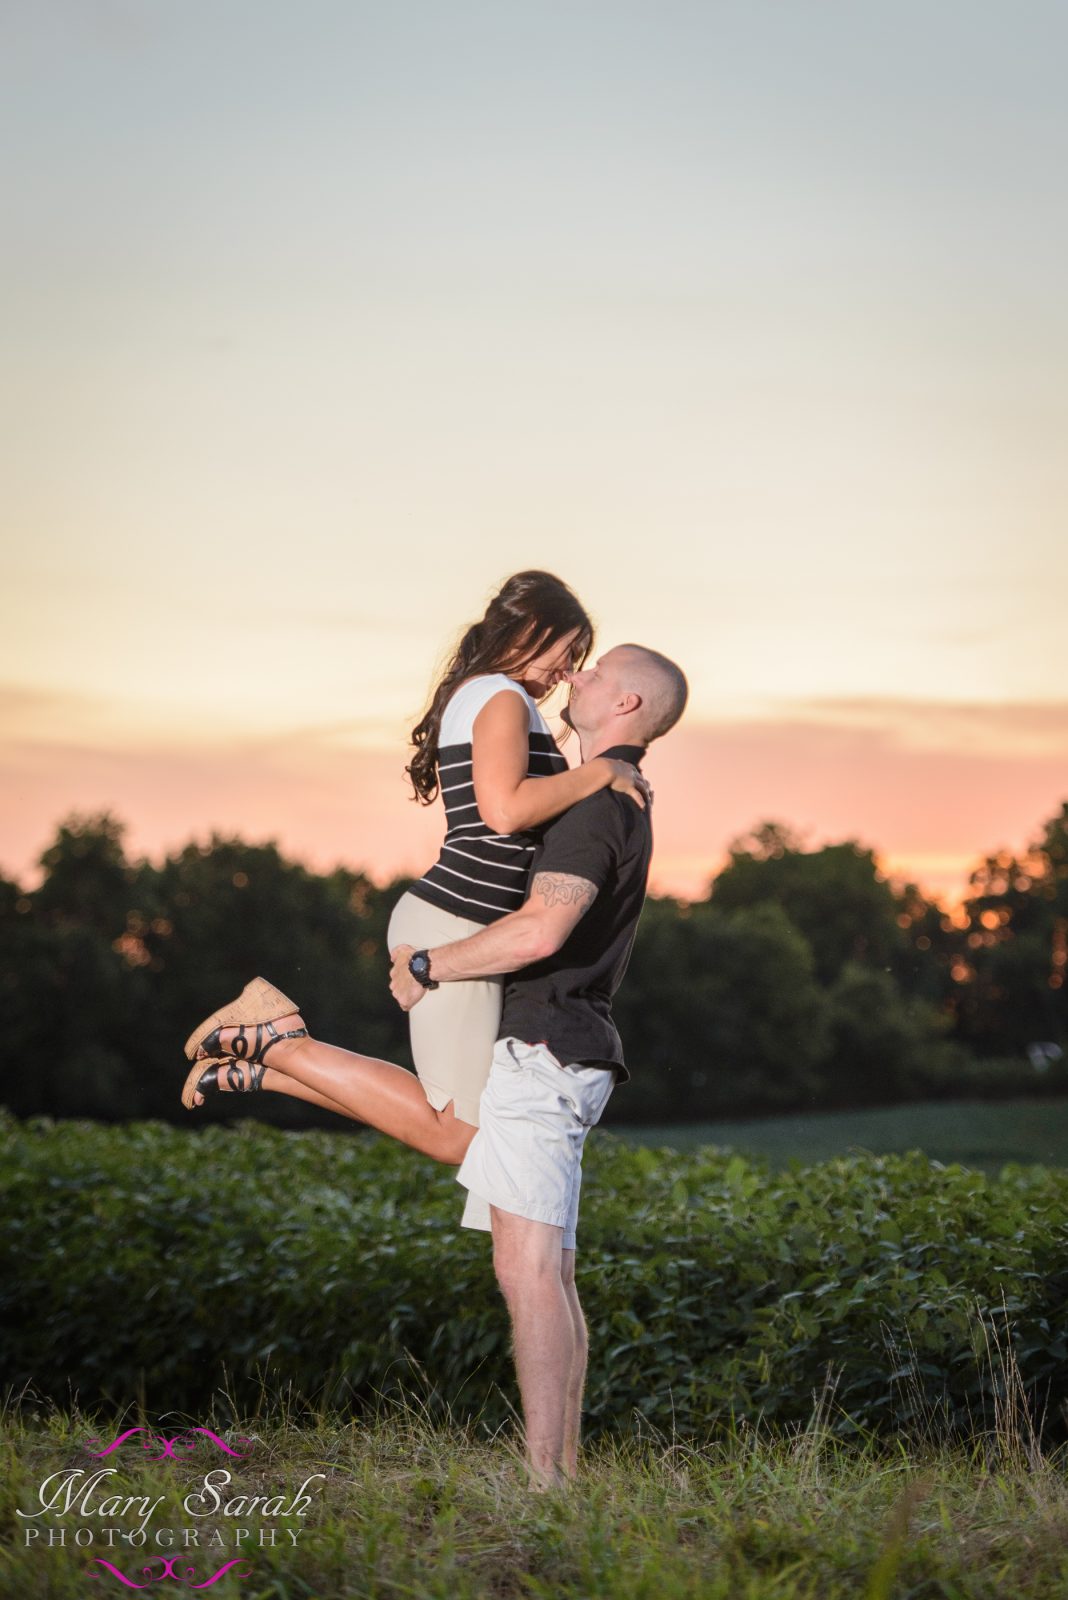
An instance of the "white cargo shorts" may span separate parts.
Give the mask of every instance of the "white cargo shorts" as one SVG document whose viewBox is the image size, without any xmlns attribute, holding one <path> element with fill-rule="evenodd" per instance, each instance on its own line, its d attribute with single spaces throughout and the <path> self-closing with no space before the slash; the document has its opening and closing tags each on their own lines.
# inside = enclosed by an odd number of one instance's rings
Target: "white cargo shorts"
<svg viewBox="0 0 1068 1600">
<path fill-rule="evenodd" d="M 487 1231 L 490 1227 L 489 1206 L 564 1229 L 562 1248 L 575 1249 L 583 1148 L 588 1131 L 600 1119 L 616 1081 L 612 1067 L 596 1065 L 562 1065 L 544 1043 L 530 1043 L 511 1037 L 497 1040 L 489 1075 L 481 1100 L 479 1128 L 457 1173 L 457 1181 L 470 1191 L 462 1225 Z"/>
</svg>

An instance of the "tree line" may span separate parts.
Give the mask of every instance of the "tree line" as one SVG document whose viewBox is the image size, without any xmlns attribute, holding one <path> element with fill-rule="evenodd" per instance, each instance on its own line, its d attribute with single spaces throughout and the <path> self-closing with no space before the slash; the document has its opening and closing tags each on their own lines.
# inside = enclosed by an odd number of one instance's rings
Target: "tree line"
<svg viewBox="0 0 1068 1600">
<path fill-rule="evenodd" d="M 955 914 L 913 885 L 893 885 L 880 871 L 873 852 L 850 840 L 810 850 L 786 828 L 770 821 L 736 842 L 701 901 L 649 897 L 616 1010 L 633 1079 L 611 1106 L 613 1121 L 671 1122 L 926 1099 L 1068 1091 L 1068 802 L 1023 855 L 992 854 L 972 873 L 969 895 Z M 186 1066 L 180 1048 L 191 1024 L 259 972 L 296 998 L 316 1036 L 410 1066 L 406 1020 L 388 994 L 385 928 L 405 880 L 383 886 L 342 866 L 322 875 L 284 857 L 277 846 L 215 835 L 207 845 L 189 844 L 157 864 L 127 857 L 121 822 L 107 814 L 67 818 L 40 860 L 41 882 L 32 889 L 0 877 L 0 980 L 7 1037 L 0 1100 L 19 1115 L 186 1120 L 176 1096 Z M 243 1108 L 288 1126 L 335 1123 L 329 1115 L 283 1097 L 263 1095 Z M 220 1095 L 201 1119 L 234 1113 Z"/>
</svg>

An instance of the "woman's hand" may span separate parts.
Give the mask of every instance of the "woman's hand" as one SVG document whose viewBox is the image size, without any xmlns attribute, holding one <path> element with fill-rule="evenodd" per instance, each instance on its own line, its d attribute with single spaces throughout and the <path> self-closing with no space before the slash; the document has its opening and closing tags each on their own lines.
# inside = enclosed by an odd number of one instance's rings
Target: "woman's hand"
<svg viewBox="0 0 1068 1600">
<path fill-rule="evenodd" d="M 402 1010 L 409 1011 L 414 1007 L 427 991 L 409 971 L 409 961 L 414 952 L 414 946 L 401 945 L 391 952 L 392 964 L 390 979 L 390 990 Z"/>
<path fill-rule="evenodd" d="M 608 787 L 617 791 L 628 795 L 643 809 L 653 801 L 653 791 L 648 781 L 637 768 L 628 762 L 612 758 L 601 757 L 612 770 L 614 775 Z"/>
<path fill-rule="evenodd" d="M 547 776 L 529 777 L 529 711 L 523 699 L 511 690 L 501 690 L 488 701 L 474 720 L 472 742 L 472 778 L 479 817 L 495 834 L 516 834 L 545 824 L 580 801 L 612 785 L 644 808 L 653 795 L 646 781 L 629 763 L 598 756 L 575 767 Z"/>
</svg>

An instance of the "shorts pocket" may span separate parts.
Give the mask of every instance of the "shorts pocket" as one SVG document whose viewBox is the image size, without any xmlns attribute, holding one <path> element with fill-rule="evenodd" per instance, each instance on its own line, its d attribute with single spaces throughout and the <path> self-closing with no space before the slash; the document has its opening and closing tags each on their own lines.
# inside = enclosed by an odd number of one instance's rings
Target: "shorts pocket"
<svg viewBox="0 0 1068 1600">
<path fill-rule="evenodd" d="M 584 1070 L 590 1073 L 589 1078 L 584 1077 L 577 1087 L 579 1091 L 576 1097 L 579 1119 L 584 1127 L 592 1127 L 598 1122 L 606 1106 L 615 1085 L 615 1074 L 611 1069 L 595 1068 Z"/>
</svg>

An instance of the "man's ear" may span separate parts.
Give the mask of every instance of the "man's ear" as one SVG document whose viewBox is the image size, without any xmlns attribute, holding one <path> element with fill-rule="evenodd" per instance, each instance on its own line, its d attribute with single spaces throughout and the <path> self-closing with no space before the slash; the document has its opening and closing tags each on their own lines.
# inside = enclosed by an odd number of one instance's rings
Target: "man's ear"
<svg viewBox="0 0 1068 1600">
<path fill-rule="evenodd" d="M 621 696 L 616 705 L 616 711 L 620 714 L 628 714 L 638 710 L 643 704 L 642 696 L 633 690 Z"/>
</svg>

